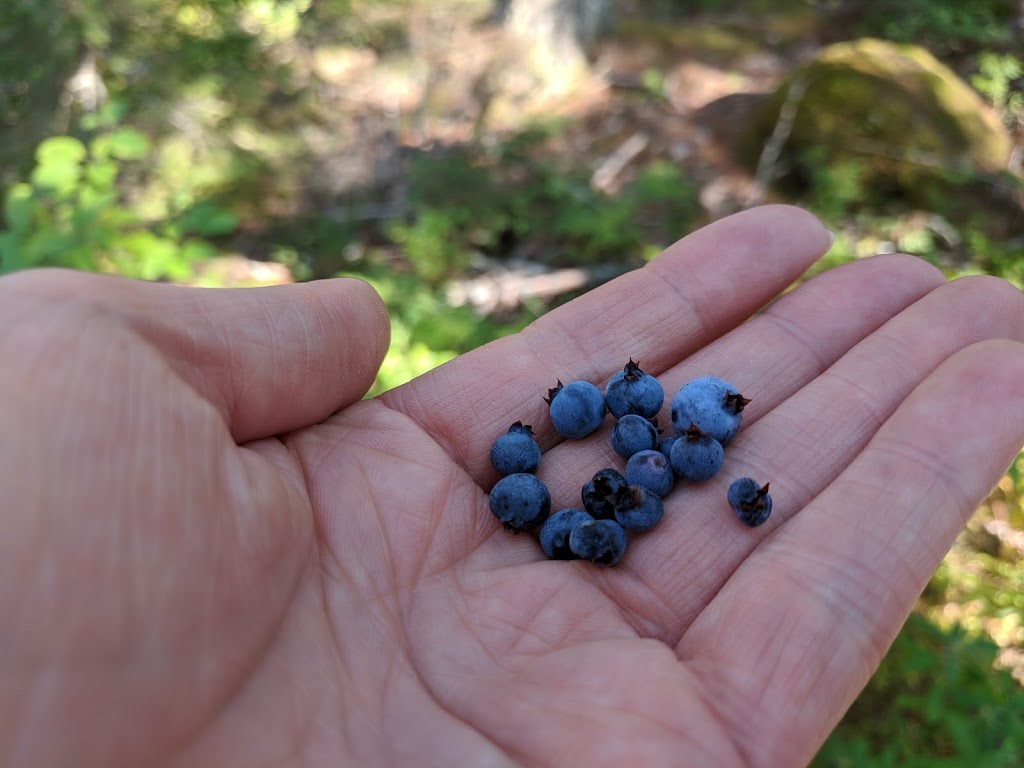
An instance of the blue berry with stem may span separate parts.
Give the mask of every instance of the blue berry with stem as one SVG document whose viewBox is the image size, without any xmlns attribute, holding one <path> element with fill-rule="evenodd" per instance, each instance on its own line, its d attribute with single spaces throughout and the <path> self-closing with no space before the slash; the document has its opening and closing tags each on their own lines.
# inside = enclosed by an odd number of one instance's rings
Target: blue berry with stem
<svg viewBox="0 0 1024 768">
<path fill-rule="evenodd" d="M 519 473 L 535 473 L 540 466 L 541 456 L 540 447 L 533 438 L 533 433 L 531 425 L 524 425 L 521 421 L 517 421 L 509 427 L 506 434 L 499 436 L 492 445 L 490 452 L 490 459 L 493 467 L 502 475 L 509 475 Z"/>
<path fill-rule="evenodd" d="M 739 429 L 741 420 L 741 413 L 750 400 L 741 396 L 734 386 L 723 380 L 713 377 L 702 377 L 691 381 L 677 391 L 672 400 L 670 414 L 673 426 L 678 434 L 682 435 L 691 424 L 695 424 L 700 430 L 716 440 L 724 446 L 733 438 Z"/>
<path fill-rule="evenodd" d="M 533 474 L 525 473 L 515 473 L 504 477 L 495 484 L 489 495 L 489 503 L 491 511 L 502 523 L 506 530 L 516 532 L 534 529 L 542 524 L 550 515 L 551 501 L 550 493 L 544 483 Z"/>
<path fill-rule="evenodd" d="M 727 493 L 728 502 L 741 522 L 750 527 L 756 527 L 764 523 L 770 515 L 772 507 L 772 499 L 769 493 L 769 484 L 761 485 L 751 478 L 745 477 L 735 480 L 730 486 Z"/>
<path fill-rule="evenodd" d="M 603 519 L 584 522 L 573 528 L 569 538 L 570 549 L 578 558 L 588 560 L 600 566 L 609 567 L 619 562 L 625 554 L 627 541 L 625 532 L 621 525 L 614 520 Z"/>
<path fill-rule="evenodd" d="M 626 493 L 621 495 L 615 507 L 615 519 L 621 525 L 623 529 L 634 532 L 645 532 L 656 526 L 662 519 L 664 512 L 663 502 L 660 496 L 646 487 L 639 485 L 630 485 Z"/>
<path fill-rule="evenodd" d="M 564 385 L 559 380 L 555 388 L 549 389 L 548 396 L 545 401 L 549 406 L 549 411 L 552 424 L 557 432 L 566 438 L 577 439 L 585 437 L 595 431 L 602 425 L 606 412 L 605 400 L 600 390 L 590 382 L 582 381 L 574 381 Z"/>
<path fill-rule="evenodd" d="M 621 473 L 612 468 L 605 468 L 595 473 L 592 479 L 583 486 L 581 494 L 584 507 L 594 518 L 603 519 L 614 519 L 614 503 L 620 493 L 626 490 L 629 484 Z"/>
<path fill-rule="evenodd" d="M 628 485 L 638 485 L 648 488 L 660 497 L 666 496 L 671 490 L 674 484 L 675 476 L 669 461 L 662 452 L 655 450 L 645 450 L 635 454 L 628 459 L 625 470 L 625 477 Z"/>
<path fill-rule="evenodd" d="M 695 424 L 691 424 L 671 447 L 670 462 L 675 473 L 682 478 L 694 482 L 700 482 L 710 479 L 720 470 L 724 462 L 724 450 L 720 442 L 699 429 Z"/>
<path fill-rule="evenodd" d="M 652 418 L 658 413 L 664 401 L 664 390 L 656 378 L 643 372 L 638 364 L 630 359 L 624 369 L 613 375 L 605 389 L 605 399 L 608 409 L 618 419 L 627 414 L 636 414 L 646 418 Z"/>
<path fill-rule="evenodd" d="M 573 508 L 567 508 L 559 511 L 549 517 L 540 528 L 539 539 L 542 550 L 549 559 L 568 560 L 577 558 L 569 546 L 569 539 L 572 531 L 576 526 L 595 519 L 583 509 Z"/>
<path fill-rule="evenodd" d="M 657 426 L 647 419 L 636 414 L 628 414 L 617 420 L 611 432 L 611 446 L 618 455 L 626 459 L 641 451 L 653 449 L 658 443 L 659 433 Z"/>
</svg>

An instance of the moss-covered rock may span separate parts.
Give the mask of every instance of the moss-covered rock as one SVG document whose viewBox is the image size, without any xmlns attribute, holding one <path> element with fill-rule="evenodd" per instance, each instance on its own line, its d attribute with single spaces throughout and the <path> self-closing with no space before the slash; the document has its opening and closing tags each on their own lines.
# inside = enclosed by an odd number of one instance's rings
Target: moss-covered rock
<svg viewBox="0 0 1024 768">
<path fill-rule="evenodd" d="M 794 71 L 772 97 L 758 109 L 741 141 L 741 153 L 753 166 L 776 127 L 791 89 L 796 109 L 782 155 L 795 168 L 810 155 L 820 162 L 839 165 L 857 163 L 863 167 L 862 182 L 878 182 L 883 176 L 888 185 L 913 192 L 935 180 L 997 172 L 1007 168 L 1013 142 L 994 111 L 966 83 L 923 48 L 867 38 L 831 45 Z"/>
</svg>

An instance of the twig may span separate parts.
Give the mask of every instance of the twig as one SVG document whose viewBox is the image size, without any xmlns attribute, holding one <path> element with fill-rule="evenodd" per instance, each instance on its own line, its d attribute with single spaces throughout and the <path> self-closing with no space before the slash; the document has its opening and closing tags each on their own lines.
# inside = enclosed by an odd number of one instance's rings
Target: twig
<svg viewBox="0 0 1024 768">
<path fill-rule="evenodd" d="M 752 190 L 747 201 L 747 207 L 753 207 L 764 202 L 767 190 L 773 180 L 777 164 L 783 148 L 791 133 L 799 106 L 805 94 L 808 84 L 806 75 L 801 75 L 794 79 L 789 88 L 772 133 L 762 150 L 759 158 Z"/>
<path fill-rule="evenodd" d="M 592 188 L 608 193 L 612 191 L 616 179 L 630 162 L 646 149 L 650 141 L 650 137 L 643 131 L 637 131 L 628 138 L 610 155 L 602 161 L 591 177 L 590 184 Z"/>
</svg>

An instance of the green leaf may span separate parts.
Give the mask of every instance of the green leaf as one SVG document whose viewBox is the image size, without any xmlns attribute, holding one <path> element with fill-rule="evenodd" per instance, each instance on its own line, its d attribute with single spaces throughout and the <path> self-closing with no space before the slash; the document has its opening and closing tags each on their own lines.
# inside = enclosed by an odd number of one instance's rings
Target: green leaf
<svg viewBox="0 0 1024 768">
<path fill-rule="evenodd" d="M 112 189 L 118 175 L 119 168 L 116 162 L 106 160 L 89 163 L 86 169 L 86 177 L 90 184 L 98 190 L 107 190 Z"/>
<path fill-rule="evenodd" d="M 20 247 L 18 238 L 11 233 L 0 233 L 0 273 L 11 272 L 21 268 L 23 265 L 20 259 Z"/>
<path fill-rule="evenodd" d="M 46 162 L 41 163 L 32 171 L 31 180 L 36 187 L 49 190 L 60 195 L 70 194 L 81 180 L 82 166 L 76 161 L 70 161 L 67 156 L 62 158 L 54 158 Z"/>
<path fill-rule="evenodd" d="M 238 218 L 233 212 L 222 209 L 210 203 L 202 203 L 190 209 L 183 214 L 179 222 L 180 232 L 184 234 L 192 234 L 204 237 L 212 237 L 224 235 L 234 232 L 238 225 Z"/>
<path fill-rule="evenodd" d="M 135 129 L 129 128 L 120 128 L 108 137 L 108 146 L 111 157 L 126 161 L 139 160 L 145 157 L 150 152 L 150 143 L 147 137 Z"/>
<path fill-rule="evenodd" d="M 7 225 L 14 235 L 21 235 L 29 231 L 36 209 L 32 194 L 32 188 L 23 182 L 12 186 L 7 193 L 4 206 Z"/>
<path fill-rule="evenodd" d="M 120 271 L 123 275 L 149 280 L 155 280 L 166 276 L 180 266 L 178 245 L 172 240 L 158 236 L 148 231 L 138 231 L 121 238 L 119 244 L 124 252 L 121 258 Z"/>
<path fill-rule="evenodd" d="M 75 165 L 82 162 L 87 154 L 86 146 L 76 138 L 68 136 L 55 136 L 42 141 L 36 151 L 36 160 L 39 165 Z"/>
</svg>

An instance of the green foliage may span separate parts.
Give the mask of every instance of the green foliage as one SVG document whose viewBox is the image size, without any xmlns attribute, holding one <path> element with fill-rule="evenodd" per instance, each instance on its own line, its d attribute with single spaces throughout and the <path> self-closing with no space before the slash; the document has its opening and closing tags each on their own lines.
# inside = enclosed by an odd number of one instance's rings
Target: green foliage
<svg viewBox="0 0 1024 768">
<path fill-rule="evenodd" d="M 57 136 L 44 140 L 35 151 L 35 163 L 28 180 L 9 187 L 4 200 L 4 228 L 0 233 L 0 273 L 38 266 L 58 266 L 97 271 L 114 271 L 127 276 L 149 279 L 184 279 L 193 260 L 214 256 L 217 251 L 202 238 L 233 232 L 236 225 L 235 215 L 205 203 L 189 208 L 173 219 L 162 222 L 144 222 L 119 189 L 120 176 L 150 153 L 150 142 L 143 134 L 129 127 L 115 127 L 99 131 L 87 144 L 72 136 Z"/>
<path fill-rule="evenodd" d="M 1013 81 L 1024 76 L 1024 61 L 1012 54 L 1000 54 L 985 50 L 978 57 L 978 74 L 971 79 L 972 85 L 990 100 L 993 105 L 1002 113 L 1007 123 L 1024 122 L 1024 93 L 1012 89 L 1011 85 Z"/>
<path fill-rule="evenodd" d="M 419 276 L 428 283 L 435 284 L 447 277 L 463 270 L 469 263 L 470 254 L 465 247 L 465 238 L 460 232 L 459 217 L 449 210 L 428 210 L 423 211 L 411 224 L 397 223 L 390 227 L 389 232 L 393 240 L 401 246 L 405 257 Z"/>
<path fill-rule="evenodd" d="M 884 0 L 865 4 L 866 11 L 857 34 L 881 37 L 898 42 L 911 42 L 925 45 L 935 53 L 947 53 L 972 48 L 1001 45 L 1012 41 L 1016 3 L 1009 0 L 945 0 L 938 2 L 931 0 Z"/>
<path fill-rule="evenodd" d="M 864 182 L 864 162 L 857 159 L 830 160 L 828 149 L 823 146 L 813 146 L 801 152 L 798 159 L 797 184 L 805 187 L 804 194 L 813 211 L 827 221 L 836 221 L 874 202 L 873 193 Z"/>
<path fill-rule="evenodd" d="M 890 650 L 879 669 L 812 763 L 818 767 L 854 768 L 970 766 L 1016 767 L 1024 750 L 1024 694 L 1009 673 L 992 671 L 997 648 L 987 639 L 969 635 L 960 628 L 944 630 L 920 616 L 912 615 Z"/>
<path fill-rule="evenodd" d="M 480 251 L 502 258 L 515 243 L 526 241 L 547 244 L 546 251 L 562 263 L 581 264 L 623 260 L 639 255 L 648 246 L 666 247 L 689 229 L 699 210 L 695 188 L 675 165 L 657 162 L 645 168 L 617 195 L 609 196 L 591 187 L 588 173 L 560 167 L 544 154 L 541 134 L 533 133 L 510 140 L 491 156 L 483 156 L 461 149 L 438 156 L 425 155 L 414 161 L 411 171 L 410 202 L 413 222 L 392 228 L 391 234 L 402 246 L 415 271 L 430 282 L 449 277 L 464 268 L 473 252 Z"/>
<path fill-rule="evenodd" d="M 372 263 L 359 271 L 342 273 L 342 276 L 358 277 L 370 283 L 380 295 L 388 309 L 392 324 L 391 345 L 376 379 L 367 397 L 371 397 L 402 384 L 461 354 L 502 336 L 518 331 L 534 318 L 525 311 L 514 322 L 500 323 L 478 316 L 470 307 L 451 307 L 442 292 L 428 285 L 416 275 L 396 273 L 381 263 Z"/>
<path fill-rule="evenodd" d="M 967 248 L 971 256 L 971 264 L 977 271 L 1001 277 L 1024 289 L 1024 247 L 1019 240 L 1015 243 L 1001 242 L 989 237 L 981 228 L 971 228 L 966 235 Z"/>
</svg>

